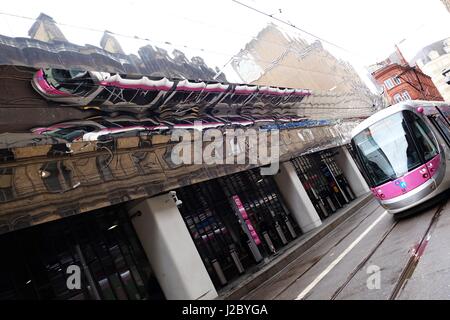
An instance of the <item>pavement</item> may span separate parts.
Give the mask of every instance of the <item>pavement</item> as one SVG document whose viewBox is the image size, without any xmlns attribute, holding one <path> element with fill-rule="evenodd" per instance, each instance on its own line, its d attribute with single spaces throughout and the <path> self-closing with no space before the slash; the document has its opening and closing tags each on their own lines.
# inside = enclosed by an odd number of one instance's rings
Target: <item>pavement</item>
<svg viewBox="0 0 450 320">
<path fill-rule="evenodd" d="M 240 296 L 230 295 L 233 299 L 264 300 L 280 299 L 285 300 L 317 299 L 322 300 L 339 299 L 373 299 L 377 300 L 394 299 L 450 299 L 450 205 L 446 199 L 421 212 L 400 220 L 395 219 L 380 206 L 374 198 L 369 201 L 308 248 L 287 263 L 278 271 L 246 292 L 242 291 Z"/>
</svg>

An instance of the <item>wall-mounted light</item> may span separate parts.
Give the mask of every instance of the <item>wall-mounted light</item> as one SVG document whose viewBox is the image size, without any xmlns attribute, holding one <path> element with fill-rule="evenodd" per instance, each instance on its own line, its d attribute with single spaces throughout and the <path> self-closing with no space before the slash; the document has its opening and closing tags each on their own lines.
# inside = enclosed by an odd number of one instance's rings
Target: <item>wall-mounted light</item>
<svg viewBox="0 0 450 320">
<path fill-rule="evenodd" d="M 181 206 L 183 202 L 181 201 L 183 200 L 178 199 L 176 191 L 170 191 L 169 193 L 175 203 L 177 207 Z"/>
<path fill-rule="evenodd" d="M 74 189 L 80 186 L 81 184 L 82 183 L 78 182 L 71 187 Z"/>
<path fill-rule="evenodd" d="M 48 171 L 44 170 L 39 170 L 39 175 L 40 173 L 41 178 L 47 178 L 52 174 Z"/>
</svg>

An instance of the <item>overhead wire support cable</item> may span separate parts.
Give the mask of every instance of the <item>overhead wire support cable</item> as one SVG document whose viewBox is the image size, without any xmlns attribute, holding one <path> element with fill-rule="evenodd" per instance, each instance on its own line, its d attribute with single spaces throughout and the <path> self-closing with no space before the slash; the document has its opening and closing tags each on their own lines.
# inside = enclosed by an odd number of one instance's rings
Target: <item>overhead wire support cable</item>
<svg viewBox="0 0 450 320">
<path fill-rule="evenodd" d="M 265 12 L 246 4 L 237 0 L 231 0 L 234 2 L 251 10 L 261 14 L 291 27 L 311 36 L 323 42 L 333 46 L 347 52 L 348 53 L 354 54 L 354 53 L 347 49 L 343 47 L 325 39 L 305 30 L 298 27 L 292 23 L 276 17 L 272 14 L 269 14 Z"/>
</svg>

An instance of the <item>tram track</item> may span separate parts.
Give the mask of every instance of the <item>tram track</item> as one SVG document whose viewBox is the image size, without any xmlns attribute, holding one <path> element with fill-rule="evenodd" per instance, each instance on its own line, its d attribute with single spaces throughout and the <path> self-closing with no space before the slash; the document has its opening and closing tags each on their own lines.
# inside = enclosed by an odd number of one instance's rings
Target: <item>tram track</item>
<svg viewBox="0 0 450 320">
<path fill-rule="evenodd" d="M 334 249 L 340 244 L 353 232 L 359 227 L 365 223 L 379 208 L 378 206 L 374 207 L 369 213 L 347 232 L 337 241 L 328 249 L 323 253 L 313 259 L 314 262 L 305 270 L 302 273 L 298 275 L 291 281 L 288 284 L 285 288 L 272 297 L 272 299 L 276 299 L 289 289 L 294 283 L 313 268 L 325 257 Z M 283 271 L 289 270 L 290 266 L 294 265 L 297 261 L 310 252 L 314 248 L 311 248 L 308 250 L 299 257 L 290 263 L 281 271 L 271 279 L 275 279 L 278 275 L 279 277 Z M 261 287 L 258 287 L 247 295 L 247 297 L 251 295 L 254 291 L 261 289 Z M 368 207 L 375 202 L 369 202 L 366 207 Z"/>
<path fill-rule="evenodd" d="M 432 218 L 426 230 L 419 243 L 413 251 L 404 268 L 396 285 L 389 298 L 391 300 L 395 300 L 401 292 L 413 274 L 424 252 L 427 245 L 436 226 L 436 224 L 447 202 L 447 200 L 439 204 L 437 209 Z"/>
<path fill-rule="evenodd" d="M 409 258 L 401 272 L 399 277 L 389 297 L 390 300 L 395 300 L 413 274 L 416 267 L 419 262 L 421 256 L 422 256 L 438 220 L 447 202 L 448 201 L 443 201 L 437 205 L 436 209 L 423 235 L 420 239 L 417 245 L 413 249 Z M 337 299 L 339 295 L 347 286 L 354 277 L 358 274 L 384 242 L 387 238 L 401 222 L 401 220 L 394 220 L 393 224 L 385 232 L 376 244 L 364 258 L 350 274 L 344 283 L 340 285 L 331 297 L 331 301 Z"/>
<path fill-rule="evenodd" d="M 251 299 L 261 297 L 265 299 L 291 299 L 295 297 L 299 300 L 306 299 L 329 299 L 333 300 L 351 298 L 399 299 L 402 295 L 409 279 L 411 279 L 440 219 L 448 201 L 443 199 L 429 209 L 405 219 L 385 219 L 389 215 L 378 206 L 374 207 L 372 203 L 368 203 L 364 208 L 364 214 L 357 219 L 348 219 L 346 227 L 344 221 L 341 229 L 336 229 L 325 238 L 298 257 L 269 280 L 246 295 L 243 299 Z M 382 290 L 369 290 L 365 287 L 367 276 L 365 268 L 370 264 L 378 265 L 383 272 Z M 377 225 L 376 231 L 370 231 Z M 362 240 L 362 244 L 355 248 Z M 379 224 L 381 220 L 385 221 Z"/>
<path fill-rule="evenodd" d="M 372 249 L 368 255 L 364 258 L 352 272 L 346 280 L 333 294 L 331 298 L 331 300 L 335 300 L 340 293 L 345 289 L 348 284 L 354 277 L 363 267 L 369 260 L 393 230 L 397 225 L 399 221 L 395 221 L 391 226 L 383 235 L 377 243 Z"/>
</svg>

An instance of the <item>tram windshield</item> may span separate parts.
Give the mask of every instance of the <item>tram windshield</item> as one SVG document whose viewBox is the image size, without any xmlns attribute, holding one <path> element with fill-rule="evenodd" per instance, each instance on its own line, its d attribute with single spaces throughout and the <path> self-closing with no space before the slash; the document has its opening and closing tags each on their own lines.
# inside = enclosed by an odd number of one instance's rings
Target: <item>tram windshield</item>
<svg viewBox="0 0 450 320">
<path fill-rule="evenodd" d="M 354 137 L 353 142 L 366 173 L 370 178 L 370 184 L 374 187 L 396 179 L 400 177 L 434 157 L 438 153 L 437 144 L 430 130 L 423 120 L 413 113 L 409 111 L 403 111 L 392 115 L 372 125 Z"/>
</svg>

